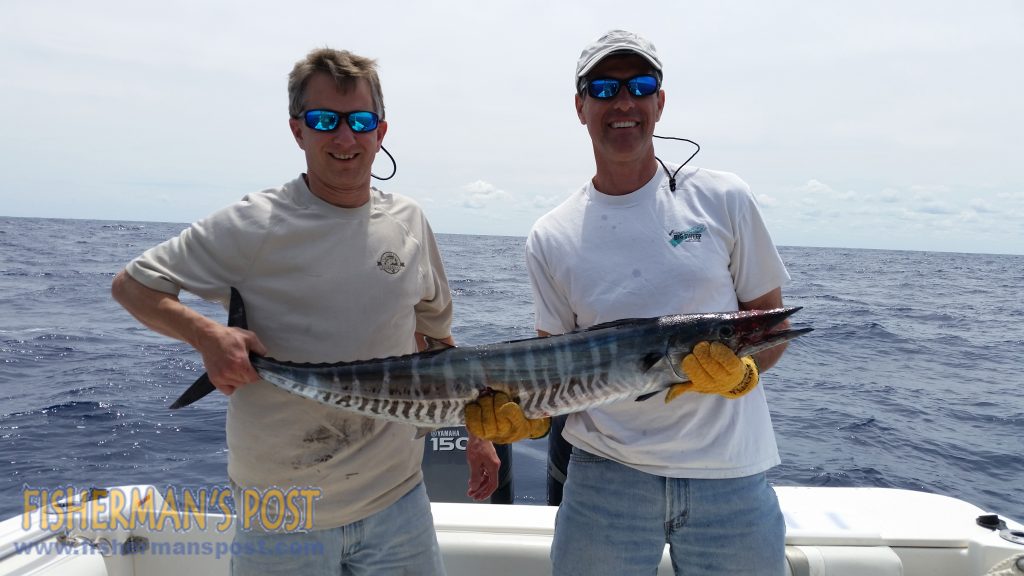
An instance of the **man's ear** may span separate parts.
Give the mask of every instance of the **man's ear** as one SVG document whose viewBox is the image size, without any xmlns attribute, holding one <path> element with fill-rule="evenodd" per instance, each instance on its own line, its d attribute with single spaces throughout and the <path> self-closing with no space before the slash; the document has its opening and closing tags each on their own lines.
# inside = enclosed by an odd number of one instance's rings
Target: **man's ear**
<svg viewBox="0 0 1024 576">
<path fill-rule="evenodd" d="M 658 110 L 657 114 L 656 121 L 660 121 L 664 107 L 665 103 L 665 92 L 663 89 L 659 91 L 658 96 Z"/>
<path fill-rule="evenodd" d="M 292 134 L 294 138 L 300 149 L 304 149 L 304 143 L 303 138 L 301 121 L 300 119 L 290 118 L 289 121 L 289 127 Z"/>
<path fill-rule="evenodd" d="M 385 120 L 381 120 L 378 122 L 378 126 L 376 130 L 377 140 L 377 147 L 379 151 L 383 141 L 385 135 L 387 131 L 388 125 Z"/>
<path fill-rule="evenodd" d="M 582 124 L 586 125 L 586 121 L 583 112 L 583 105 L 584 103 L 582 95 L 576 94 L 575 97 L 575 105 L 578 117 L 581 123 Z"/>
</svg>

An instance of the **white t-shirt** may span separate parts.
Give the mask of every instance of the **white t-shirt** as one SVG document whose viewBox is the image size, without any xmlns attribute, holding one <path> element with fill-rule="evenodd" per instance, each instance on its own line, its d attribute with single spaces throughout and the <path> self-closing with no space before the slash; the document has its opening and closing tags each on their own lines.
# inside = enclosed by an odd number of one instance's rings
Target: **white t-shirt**
<svg viewBox="0 0 1024 576">
<path fill-rule="evenodd" d="M 125 268 L 134 279 L 156 290 L 176 295 L 182 288 L 203 298 L 227 304 L 230 286 L 238 288 L 245 302 L 249 329 L 255 332 L 275 359 L 303 362 L 353 361 L 416 352 L 415 331 L 441 339 L 450 335 L 451 297 L 434 237 L 418 205 L 405 197 L 372 189 L 369 203 L 355 209 L 338 208 L 313 195 L 301 176 L 279 188 L 256 193 L 188 227 L 181 234 L 149 250 Z M 390 505 L 421 481 L 422 440 L 416 440 L 413 426 L 372 419 L 296 396 L 261 381 L 241 388 L 230 397 L 227 419 L 228 475 L 240 488 L 319 488 L 322 492 L 314 507 L 315 528 L 339 527 L 366 517 Z"/>
<path fill-rule="evenodd" d="M 660 168 L 646 186 L 621 197 L 602 194 L 589 183 L 535 223 L 527 241 L 527 262 L 535 298 L 536 329 L 558 334 L 613 320 L 685 313 L 737 311 L 739 301 L 751 301 L 781 286 L 790 278 L 765 226 L 748 186 L 733 174 L 686 167 L 677 174 L 677 191 L 670 191 L 667 177 Z M 687 393 L 666 405 L 661 394 L 642 402 L 624 401 L 569 415 L 562 436 L 575 446 L 649 473 L 667 477 L 706 478 L 742 477 L 766 470 L 780 461 L 762 384 L 745 396 L 731 401 L 717 395 Z"/>
</svg>

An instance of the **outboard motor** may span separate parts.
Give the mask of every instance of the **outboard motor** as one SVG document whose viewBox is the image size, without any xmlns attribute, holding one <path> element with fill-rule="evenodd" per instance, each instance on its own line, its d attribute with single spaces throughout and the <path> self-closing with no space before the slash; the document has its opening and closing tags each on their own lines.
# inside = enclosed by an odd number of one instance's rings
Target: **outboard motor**
<svg viewBox="0 0 1024 576">
<path fill-rule="evenodd" d="M 466 495 L 469 476 L 469 470 L 466 459 L 466 450 L 469 438 L 469 434 L 466 428 L 461 426 L 436 429 L 424 438 L 425 445 L 422 465 L 427 492 L 432 502 L 475 502 Z M 512 455 L 511 446 L 495 444 L 497 454 L 501 461 L 497 488 L 490 498 L 492 504 L 512 504 L 514 500 L 512 476 Z"/>
</svg>

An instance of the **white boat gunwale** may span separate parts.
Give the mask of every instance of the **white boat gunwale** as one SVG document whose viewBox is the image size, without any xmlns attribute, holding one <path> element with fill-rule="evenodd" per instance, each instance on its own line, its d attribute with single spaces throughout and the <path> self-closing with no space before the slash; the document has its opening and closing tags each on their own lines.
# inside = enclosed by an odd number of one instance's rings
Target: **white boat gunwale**
<svg viewBox="0 0 1024 576">
<path fill-rule="evenodd" d="M 989 512 L 956 498 L 915 491 L 887 488 L 775 487 L 787 522 L 787 550 L 791 574 L 899 574 L 905 576 L 982 575 L 996 564 L 1016 554 L 1024 558 L 1024 544 L 1003 539 L 999 531 L 980 526 L 976 520 Z M 233 534 L 213 528 L 227 519 L 224 515 L 209 513 L 205 530 L 154 530 L 149 526 L 96 530 L 73 529 L 66 535 L 42 529 L 38 513 L 29 516 L 31 526 L 26 531 L 21 515 L 0 522 L 0 576 L 54 575 L 93 576 L 159 576 L 184 573 L 193 575 L 227 573 L 228 555 L 162 556 L 146 552 L 146 545 L 195 542 L 226 548 Z M 549 552 L 557 508 L 547 506 L 453 503 L 431 503 L 434 522 L 451 576 L 482 573 L 483 568 L 494 574 L 550 573 Z M 107 547 L 118 546 L 119 553 L 106 556 L 83 549 L 80 553 L 24 553 L 15 548 L 30 543 L 45 551 L 42 545 L 70 537 L 63 542 L 104 542 Z M 81 506 L 76 514 L 108 514 L 109 498 L 101 498 Z M 1024 539 L 1024 525 L 1008 519 L 1004 531 Z M 671 574 L 671 565 L 666 551 L 659 574 Z M 126 553 L 123 548 L 125 541 L 142 552 Z M 129 486 L 117 489 L 146 488 Z"/>
</svg>

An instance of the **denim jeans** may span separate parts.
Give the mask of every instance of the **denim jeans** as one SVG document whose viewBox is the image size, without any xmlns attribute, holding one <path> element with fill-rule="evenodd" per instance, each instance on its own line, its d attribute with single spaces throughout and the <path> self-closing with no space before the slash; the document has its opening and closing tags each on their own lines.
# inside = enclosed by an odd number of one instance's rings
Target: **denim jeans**
<svg viewBox="0 0 1024 576">
<path fill-rule="evenodd" d="M 412 576 L 444 576 L 445 572 L 435 532 L 427 494 L 422 483 L 391 506 L 369 517 L 341 527 L 298 533 L 272 533 L 238 530 L 232 546 L 231 576 L 347 576 L 351 575 Z"/>
<path fill-rule="evenodd" d="M 656 573 L 667 542 L 675 574 L 689 576 L 748 575 L 769 576 L 785 574 L 785 523 L 775 494 L 763 473 L 741 478 L 713 479 L 683 479 L 655 476 L 573 448 L 562 502 L 557 514 L 555 534 L 551 553 L 555 576 L 652 575 Z"/>
</svg>

